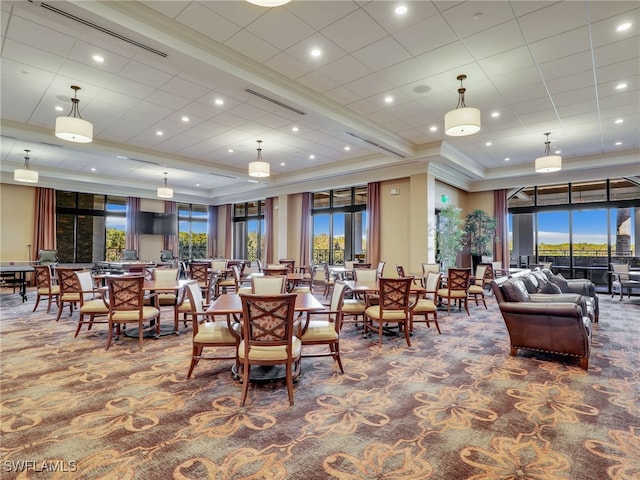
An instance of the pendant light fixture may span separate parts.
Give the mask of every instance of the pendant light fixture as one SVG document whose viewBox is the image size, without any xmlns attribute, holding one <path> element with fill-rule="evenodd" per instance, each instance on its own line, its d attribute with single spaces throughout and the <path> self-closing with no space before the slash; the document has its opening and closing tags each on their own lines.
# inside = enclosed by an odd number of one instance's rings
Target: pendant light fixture
<svg viewBox="0 0 640 480">
<path fill-rule="evenodd" d="M 463 81 L 468 77 L 464 74 L 460 74 L 457 78 L 460 82 L 460 88 L 458 88 L 459 98 L 456 109 L 450 111 L 445 114 L 445 134 L 452 136 L 464 136 L 477 133 L 481 127 L 481 114 L 479 109 L 471 107 L 467 107 L 465 104 L 464 94 L 466 90 L 463 86 Z"/>
<path fill-rule="evenodd" d="M 162 187 L 158 187 L 157 190 L 157 197 L 162 198 L 173 198 L 173 190 L 172 188 L 168 186 L 167 172 L 164 172 L 164 183 Z"/>
<path fill-rule="evenodd" d="M 261 146 L 262 140 L 257 140 L 258 145 L 257 152 L 258 152 L 256 161 L 249 163 L 248 172 L 249 176 L 256 177 L 270 177 L 270 167 L 269 163 L 263 160 L 261 152 L 262 151 Z"/>
<path fill-rule="evenodd" d="M 535 163 L 535 171 L 539 173 L 546 173 L 555 172 L 561 170 L 562 166 L 562 157 L 558 155 L 551 155 L 550 143 L 549 138 L 550 132 L 544 134 L 546 137 L 545 148 L 545 152 L 544 156 L 536 158 Z"/>
<path fill-rule="evenodd" d="M 93 136 L 93 125 L 89 122 L 85 120 L 80 116 L 78 104 L 77 92 L 81 88 L 72 84 L 71 88 L 76 93 L 72 99 L 72 107 L 68 116 L 61 116 L 56 118 L 55 132 L 55 136 L 64 140 L 79 143 L 88 143 L 92 142 Z"/>
<path fill-rule="evenodd" d="M 292 0 L 246 0 L 250 3 L 258 6 L 267 7 L 275 7 L 283 5 L 288 3 Z"/>
<path fill-rule="evenodd" d="M 26 154 L 24 158 L 25 160 L 24 168 L 14 170 L 14 180 L 16 181 L 28 183 L 37 183 L 39 176 L 38 172 L 31 169 L 29 161 L 30 160 L 29 155 L 30 149 L 25 149 Z"/>
</svg>

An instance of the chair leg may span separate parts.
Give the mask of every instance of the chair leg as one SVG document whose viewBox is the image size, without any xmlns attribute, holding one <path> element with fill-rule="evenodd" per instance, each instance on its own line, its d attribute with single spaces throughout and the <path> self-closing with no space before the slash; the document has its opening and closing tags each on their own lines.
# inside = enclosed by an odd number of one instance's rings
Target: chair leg
<svg viewBox="0 0 640 480">
<path fill-rule="evenodd" d="M 188 379 L 191 378 L 192 373 L 195 367 L 198 363 L 201 356 L 203 347 L 194 345 L 192 349 L 192 357 L 190 366 L 187 377 Z"/>
<path fill-rule="evenodd" d="M 243 386 L 241 400 L 241 406 L 244 406 L 245 404 L 246 399 L 248 391 L 249 383 L 250 365 L 248 364 L 244 364 L 243 367 Z"/>
<path fill-rule="evenodd" d="M 286 380 L 289 400 L 290 406 L 294 405 L 293 379 L 292 368 L 292 362 L 288 361 L 286 364 Z"/>
<path fill-rule="evenodd" d="M 35 305 L 32 311 L 33 312 L 35 312 L 38 306 L 41 296 L 38 292 Z M 50 299 L 49 301 L 49 307 L 50 305 Z M 51 298 L 50 296 L 49 298 Z"/>
<path fill-rule="evenodd" d="M 408 326 L 408 321 L 405 317 L 405 321 L 398 325 L 403 325 L 404 327 L 404 334 L 407 344 L 410 348 L 411 345 L 410 340 L 410 332 Z"/>
<path fill-rule="evenodd" d="M 112 341 L 113 331 L 114 326 L 112 322 L 110 320 L 108 323 L 108 330 L 107 345 L 105 350 L 108 350 L 110 347 Z"/>
<path fill-rule="evenodd" d="M 139 346 L 141 352 L 143 349 L 144 328 L 143 322 L 139 322 L 139 328 L 138 332 L 139 336 Z"/>
<path fill-rule="evenodd" d="M 83 323 L 83 314 L 80 314 L 79 317 L 78 324 L 74 337 L 77 337 L 81 329 L 81 327 Z"/>
</svg>

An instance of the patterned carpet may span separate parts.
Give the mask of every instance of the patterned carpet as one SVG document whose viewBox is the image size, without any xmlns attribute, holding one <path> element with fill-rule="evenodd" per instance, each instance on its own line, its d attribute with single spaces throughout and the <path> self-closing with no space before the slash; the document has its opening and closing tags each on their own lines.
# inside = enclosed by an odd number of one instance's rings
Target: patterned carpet
<svg viewBox="0 0 640 480">
<path fill-rule="evenodd" d="M 595 326 L 589 372 L 582 371 L 577 360 L 528 352 L 510 358 L 507 333 L 494 298 L 488 297 L 488 310 L 470 304 L 471 318 L 463 312 L 439 313 L 442 333 L 418 323 L 409 349 L 403 338 L 385 337 L 381 351 L 375 337 L 364 339 L 353 324 L 344 325 L 341 347 L 345 374 L 341 376 L 330 358 L 307 359 L 295 388 L 295 405 L 290 408 L 284 382 L 251 385 L 245 409 L 239 406 L 241 384 L 231 378 L 229 362 L 200 362 L 190 380 L 185 379 L 190 359 L 190 328 L 181 335 L 145 340 L 145 352 L 139 352 L 137 339 L 121 338 L 106 352 L 106 325 L 97 325 L 73 338 L 77 319 L 64 313 L 59 323 L 43 306 L 31 315 L 35 295 L 31 291 L 29 302 L 22 305 L 16 295 L 1 295 L 1 479 L 51 478 L 96 479 L 449 479 L 640 479 L 640 305 L 601 297 L 601 321 Z M 168 324 L 173 313 L 166 311 L 162 320 Z"/>
</svg>

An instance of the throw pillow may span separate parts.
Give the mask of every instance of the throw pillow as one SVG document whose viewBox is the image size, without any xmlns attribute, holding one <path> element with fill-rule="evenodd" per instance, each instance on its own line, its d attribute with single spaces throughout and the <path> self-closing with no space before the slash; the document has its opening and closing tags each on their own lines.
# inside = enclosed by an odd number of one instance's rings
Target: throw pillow
<svg viewBox="0 0 640 480">
<path fill-rule="evenodd" d="M 529 302 L 530 298 L 529 294 L 523 282 L 519 279 L 512 279 L 504 283 L 502 287 L 506 297 L 509 302 Z"/>
<path fill-rule="evenodd" d="M 559 286 L 555 284 L 550 282 L 546 282 L 543 286 L 540 291 L 540 293 L 549 294 L 558 294 L 562 293 L 562 292 Z"/>
<path fill-rule="evenodd" d="M 550 282 L 556 285 L 560 288 L 561 292 L 569 292 L 568 283 L 562 276 L 558 274 L 550 278 Z"/>
<path fill-rule="evenodd" d="M 537 293 L 538 289 L 537 279 L 532 276 L 532 274 L 528 274 L 530 275 L 524 275 L 520 278 L 522 281 L 528 293 Z"/>
</svg>

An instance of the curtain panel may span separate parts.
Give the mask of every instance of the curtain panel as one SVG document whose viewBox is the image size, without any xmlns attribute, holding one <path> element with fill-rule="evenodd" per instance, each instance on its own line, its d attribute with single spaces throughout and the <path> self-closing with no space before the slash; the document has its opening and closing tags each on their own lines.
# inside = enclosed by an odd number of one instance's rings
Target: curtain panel
<svg viewBox="0 0 640 480">
<path fill-rule="evenodd" d="M 311 203 L 312 199 L 312 194 L 309 192 L 304 192 L 302 195 L 301 222 L 300 256 L 300 265 L 305 266 L 310 265 L 311 237 L 311 211 L 312 207 Z"/>
<path fill-rule="evenodd" d="M 263 243 L 264 246 L 263 259 L 265 265 L 274 263 L 273 247 L 274 243 L 273 221 L 274 201 L 273 197 L 265 198 L 265 211 L 264 215 L 265 223 L 265 229 Z"/>
<path fill-rule="evenodd" d="M 172 250 L 174 258 L 178 258 L 178 235 L 165 235 L 163 241 L 163 248 L 166 250 Z M 174 201 L 164 201 L 164 212 L 168 214 L 177 214 L 177 203 Z M 177 216 L 176 218 L 176 224 L 177 222 Z"/>
<path fill-rule="evenodd" d="M 494 238 L 494 260 L 502 262 L 502 268 L 509 268 L 508 221 L 508 210 L 507 189 L 500 189 L 498 190 L 494 190 L 494 206 L 496 222 L 496 234 Z"/>
<path fill-rule="evenodd" d="M 208 258 L 217 258 L 217 248 L 218 226 L 218 206 L 210 205 L 208 207 L 208 219 L 207 246 Z"/>
<path fill-rule="evenodd" d="M 233 204 L 226 204 L 225 231 L 225 258 L 230 259 L 232 258 L 232 220 Z"/>
<path fill-rule="evenodd" d="M 40 250 L 57 250 L 56 237 L 56 194 L 54 189 L 41 187 L 36 187 L 35 190 L 36 197 L 35 204 L 33 248 L 33 258 L 38 258 Z"/>
<path fill-rule="evenodd" d="M 367 229 L 366 262 L 371 264 L 374 268 L 380 261 L 380 235 L 381 231 L 380 220 L 380 182 L 372 182 L 367 184 Z"/>
<path fill-rule="evenodd" d="M 141 200 L 137 197 L 128 197 L 127 202 L 127 219 L 125 235 L 125 239 L 126 249 L 134 250 L 139 253 L 140 240 L 140 236 L 134 232 L 136 232 L 136 215 L 140 210 Z"/>
</svg>

